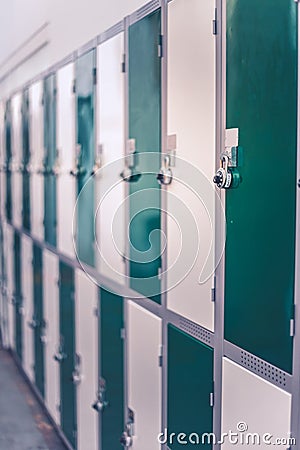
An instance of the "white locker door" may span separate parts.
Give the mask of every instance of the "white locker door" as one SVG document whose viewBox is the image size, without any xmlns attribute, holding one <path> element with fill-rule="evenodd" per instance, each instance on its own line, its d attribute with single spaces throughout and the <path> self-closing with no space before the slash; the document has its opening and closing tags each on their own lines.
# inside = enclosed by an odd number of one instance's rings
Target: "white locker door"
<svg viewBox="0 0 300 450">
<path fill-rule="evenodd" d="M 124 108 L 124 75 L 121 70 L 121 64 L 124 51 L 124 34 L 120 33 L 102 44 L 98 48 L 98 78 L 97 95 L 98 121 L 97 126 L 98 154 L 102 165 L 101 175 L 96 177 L 96 235 L 98 248 L 96 249 L 97 267 L 102 274 L 124 285 L 125 264 L 122 256 L 125 250 L 125 215 L 122 207 L 125 196 L 125 183 L 121 180 L 120 175 L 124 167 L 123 157 L 124 153 L 124 133 L 125 129 Z M 113 220 L 117 220 L 118 226 L 113 226 Z"/>
<path fill-rule="evenodd" d="M 277 449 L 282 449 L 289 448 L 289 445 L 276 445 L 276 439 L 286 439 L 289 437 L 291 416 L 291 395 L 283 390 L 275 386 L 226 358 L 223 358 L 223 365 L 222 408 L 222 433 L 229 433 L 230 430 L 238 435 L 239 443 L 243 435 L 245 437 L 247 433 L 257 433 L 260 440 L 260 446 L 257 440 L 254 441 L 255 445 L 248 445 L 247 448 L 266 450 L 270 448 Z M 239 448 L 238 443 L 230 443 L 227 437 L 224 437 L 224 442 L 222 445 L 222 450 L 226 450 Z M 267 433 L 272 436 L 269 444 L 263 442 L 263 436 Z"/>
<path fill-rule="evenodd" d="M 22 227 L 22 174 L 19 170 L 22 163 L 22 117 L 21 113 L 22 99 L 22 94 L 18 92 L 12 99 L 12 153 L 13 157 L 12 168 L 13 172 L 12 173 L 12 220 L 13 224 L 17 227 Z"/>
<path fill-rule="evenodd" d="M 128 407 L 134 412 L 134 425 L 133 450 L 159 450 L 160 446 L 158 442 L 157 437 L 161 429 L 162 399 L 161 368 L 159 365 L 159 357 L 161 350 L 162 336 L 161 323 L 161 319 L 141 307 L 128 300 L 127 311 L 127 333 L 128 389 Z"/>
<path fill-rule="evenodd" d="M 22 235 L 22 276 L 22 282 L 23 304 L 24 309 L 23 322 L 23 364 L 25 372 L 31 381 L 34 382 L 34 332 L 30 325 L 30 324 L 33 319 L 33 267 L 32 263 L 33 257 L 32 244 L 32 240 L 25 235 Z"/>
<path fill-rule="evenodd" d="M 14 234 L 13 229 L 10 225 L 6 224 L 5 227 L 5 247 L 7 270 L 7 293 L 8 309 L 9 343 L 11 349 L 15 350 L 15 307 L 13 303 L 14 283 Z"/>
<path fill-rule="evenodd" d="M 167 279 L 168 295 L 167 302 L 168 308 L 211 330 L 214 330 L 214 307 L 211 298 L 211 289 L 213 285 L 214 259 L 213 252 L 214 236 L 213 223 L 214 199 L 214 189 L 212 181 L 215 169 L 215 82 L 216 78 L 215 57 L 215 37 L 212 32 L 212 23 L 215 13 L 215 0 L 209 0 L 174 0 L 168 4 L 168 136 L 176 135 L 176 144 L 168 138 L 168 149 L 176 149 L 175 165 L 172 169 L 174 179 L 167 189 L 167 230 L 168 234 L 167 255 Z M 199 282 L 201 272 L 204 278 Z"/>
<path fill-rule="evenodd" d="M 30 207 L 31 232 L 34 237 L 43 240 L 44 236 L 43 218 L 44 216 L 44 198 L 43 175 L 38 172 L 42 170 L 43 154 L 43 107 L 42 103 L 43 89 L 42 81 L 33 84 L 29 89 L 30 124 L 30 137 L 31 159 L 30 193 L 30 198 L 32 199 Z"/>
<path fill-rule="evenodd" d="M 59 343 L 59 290 L 58 286 L 59 274 L 59 261 L 57 256 L 46 250 L 44 250 L 43 257 L 43 281 L 44 285 L 43 289 L 44 295 L 44 315 L 46 323 L 45 363 L 45 402 L 51 415 L 58 425 L 60 422 L 59 406 L 60 404 L 60 372 L 59 364 L 54 360 L 54 356 L 57 351 Z"/>
<path fill-rule="evenodd" d="M 58 247 L 60 251 L 74 258 L 74 250 L 72 226 L 76 195 L 76 191 L 75 178 L 69 174 L 74 167 L 75 163 L 75 96 L 73 92 L 74 72 L 74 65 L 72 62 L 57 72 L 57 132 L 58 166 L 57 189 L 57 229 Z"/>
<path fill-rule="evenodd" d="M 99 448 L 98 437 L 98 413 L 92 408 L 97 390 L 98 362 L 98 321 L 95 313 L 98 306 L 98 289 L 96 284 L 90 280 L 82 270 L 76 270 L 75 275 L 75 288 L 76 346 L 76 351 L 77 367 L 75 369 L 80 380 L 77 386 L 77 410 L 78 450 L 96 450 Z"/>
</svg>

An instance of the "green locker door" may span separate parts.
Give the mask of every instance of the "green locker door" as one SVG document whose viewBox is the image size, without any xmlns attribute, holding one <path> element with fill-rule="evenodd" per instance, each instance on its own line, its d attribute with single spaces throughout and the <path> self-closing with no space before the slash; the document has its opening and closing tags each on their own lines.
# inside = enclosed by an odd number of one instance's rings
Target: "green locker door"
<svg viewBox="0 0 300 450">
<path fill-rule="evenodd" d="M 161 145 L 161 60 L 158 51 L 161 40 L 161 13 L 160 9 L 130 26 L 129 35 L 129 138 L 135 140 L 135 154 L 138 172 L 143 173 L 137 181 L 130 182 L 129 192 L 131 196 L 130 205 L 130 226 L 129 231 L 130 243 L 130 267 L 131 287 L 145 296 L 152 298 L 155 302 L 160 302 L 160 283 L 158 273 L 161 266 L 160 249 L 160 232 L 161 226 L 160 203 L 160 189 L 155 173 L 146 173 L 154 168 L 157 174 L 160 169 L 160 160 L 159 156 Z M 147 160 L 141 155 L 146 152 L 158 153 L 152 160 L 152 164 L 147 166 Z"/>
<path fill-rule="evenodd" d="M 56 176 L 53 170 L 55 165 L 57 152 L 56 147 L 56 76 L 53 74 L 44 79 L 44 91 L 43 95 L 44 115 L 44 198 L 44 230 L 45 240 L 51 245 L 56 246 L 56 226 L 57 222 L 56 215 Z"/>
<path fill-rule="evenodd" d="M 94 265 L 94 179 L 90 179 L 94 164 L 95 144 L 94 114 L 95 94 L 96 54 L 94 49 L 77 59 L 76 64 L 76 93 L 77 115 L 77 192 L 78 199 L 77 208 L 77 252 L 80 259 L 87 264 Z"/>
<path fill-rule="evenodd" d="M 188 436 L 192 433 L 196 433 L 200 436 L 204 433 L 213 433 L 213 409 L 210 404 L 210 395 L 213 391 L 213 349 L 198 341 L 171 325 L 169 325 L 168 333 L 168 434 L 175 433 L 177 437 L 179 433 L 184 433 Z M 169 448 L 173 450 L 179 450 L 184 446 L 173 437 L 173 444 L 169 435 L 168 442 Z M 194 443 L 189 442 L 185 444 L 185 448 L 195 448 L 196 439 L 194 435 Z M 211 449 L 212 447 L 208 440 L 205 440 L 201 448 Z M 164 435 L 162 442 L 167 438 Z"/>
<path fill-rule="evenodd" d="M 22 188 L 22 220 L 23 226 L 26 230 L 30 231 L 30 174 L 28 170 L 28 165 L 30 161 L 30 151 L 29 128 L 29 90 L 27 89 L 23 92 L 22 105 L 22 137 L 23 153 L 22 157 L 23 159 L 22 163 L 23 167 Z"/>
<path fill-rule="evenodd" d="M 293 316 L 295 224 L 296 190 L 297 118 L 297 5 L 293 0 L 251 0 L 227 0 L 227 128 L 239 128 L 239 143 L 243 150 L 243 163 L 239 169 L 242 179 L 240 187 L 226 191 L 227 240 L 226 247 L 225 301 L 225 339 L 241 347 L 288 372 L 292 371 L 292 338 L 290 334 L 290 320 Z"/>
<path fill-rule="evenodd" d="M 43 264 L 42 249 L 34 243 L 33 248 L 33 264 L 34 284 L 33 288 L 34 302 L 33 314 L 34 336 L 34 361 L 35 383 L 40 393 L 44 398 L 44 347 L 43 340 L 45 333 L 45 323 L 43 309 Z"/>
<path fill-rule="evenodd" d="M 12 133 L 11 116 L 11 102 L 9 99 L 6 103 L 5 122 L 5 131 L 6 153 L 6 205 L 5 203 L 6 218 L 8 222 L 12 222 L 12 179 L 11 172 L 12 150 L 12 146 L 11 137 Z"/>
<path fill-rule="evenodd" d="M 60 378 L 61 400 L 61 426 L 65 435 L 73 447 L 76 448 L 77 425 L 76 422 L 76 387 L 73 381 L 73 374 L 75 366 L 75 303 L 74 269 L 60 261 L 59 267 L 60 273 L 60 292 L 59 296 L 60 300 L 60 347 L 59 352 L 56 358 L 60 364 Z"/>
<path fill-rule="evenodd" d="M 22 308 L 23 304 L 22 297 L 21 274 L 21 241 L 20 236 L 15 230 L 14 235 L 14 283 L 15 289 L 14 293 L 15 315 L 15 346 L 16 352 L 20 360 L 22 360 L 23 347 L 22 342 Z"/>
<path fill-rule="evenodd" d="M 124 427 L 123 413 L 124 409 L 123 401 L 124 395 L 123 385 L 124 375 L 123 358 L 124 348 L 121 330 L 123 327 L 123 298 L 117 296 L 103 289 L 100 289 L 100 310 L 99 333 L 99 346 L 100 350 L 99 367 L 101 375 L 99 383 L 99 394 L 103 389 L 103 398 L 108 404 L 103 411 L 100 418 L 101 422 L 100 428 L 102 445 L 101 450 L 120 450 L 120 440 Z"/>
</svg>

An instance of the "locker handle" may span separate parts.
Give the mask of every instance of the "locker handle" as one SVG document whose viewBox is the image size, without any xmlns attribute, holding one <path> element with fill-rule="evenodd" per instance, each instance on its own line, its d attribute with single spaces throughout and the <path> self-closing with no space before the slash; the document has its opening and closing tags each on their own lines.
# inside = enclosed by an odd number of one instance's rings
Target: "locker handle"
<svg viewBox="0 0 300 450">
<path fill-rule="evenodd" d="M 32 329 L 38 328 L 37 327 L 38 325 L 36 320 L 32 319 L 32 320 L 27 322 L 28 326 Z"/>
<path fill-rule="evenodd" d="M 126 449 L 129 449 L 133 444 L 133 439 L 130 431 L 130 427 L 127 423 L 125 431 L 122 434 L 120 440 L 121 445 Z"/>
<path fill-rule="evenodd" d="M 59 352 L 57 353 L 53 356 L 54 360 L 58 362 L 59 363 L 61 363 L 63 360 L 64 358 L 65 360 L 66 356 L 64 353 Z"/>
<path fill-rule="evenodd" d="M 74 370 L 72 374 L 72 380 L 73 384 L 77 385 L 76 386 L 80 384 L 82 380 L 82 376 L 80 372 L 78 370 Z"/>
<path fill-rule="evenodd" d="M 99 398 L 98 397 L 92 405 L 92 408 L 98 412 L 103 412 L 104 410 L 109 404 L 108 402 Z"/>
</svg>

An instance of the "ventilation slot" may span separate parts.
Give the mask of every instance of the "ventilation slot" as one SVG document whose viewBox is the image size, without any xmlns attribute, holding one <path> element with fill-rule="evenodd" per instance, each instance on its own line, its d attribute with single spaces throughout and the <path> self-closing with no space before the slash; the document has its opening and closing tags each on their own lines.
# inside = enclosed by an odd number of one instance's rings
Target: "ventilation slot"
<svg viewBox="0 0 300 450">
<path fill-rule="evenodd" d="M 110 28 L 103 33 L 99 35 L 97 39 L 97 43 L 100 44 L 113 37 L 123 31 L 124 31 L 124 23 L 122 20 L 115 25 Z"/>
<path fill-rule="evenodd" d="M 285 388 L 287 383 L 286 374 L 281 370 L 245 351 L 241 351 L 241 358 L 240 363 L 245 367 L 251 371 L 279 386 Z"/>
<path fill-rule="evenodd" d="M 212 333 L 198 325 L 186 319 L 182 318 L 181 318 L 179 322 L 179 325 L 182 330 L 191 335 L 197 339 L 207 344 L 211 345 L 212 341 Z"/>
<path fill-rule="evenodd" d="M 160 6 L 160 2 L 157 0 L 153 0 L 138 10 L 137 9 L 136 15 L 136 19 L 139 20 L 146 16 L 152 12 Z"/>
</svg>

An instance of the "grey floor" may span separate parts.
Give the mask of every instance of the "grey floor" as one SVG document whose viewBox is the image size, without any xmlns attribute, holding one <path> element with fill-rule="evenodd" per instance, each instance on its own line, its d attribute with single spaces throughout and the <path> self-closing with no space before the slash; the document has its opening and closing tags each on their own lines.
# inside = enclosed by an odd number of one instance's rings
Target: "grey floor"
<svg viewBox="0 0 300 450">
<path fill-rule="evenodd" d="M 0 350 L 0 450 L 66 450 L 64 446 L 34 395 L 26 382 L 21 375 L 10 354 L 4 350 Z"/>
</svg>

